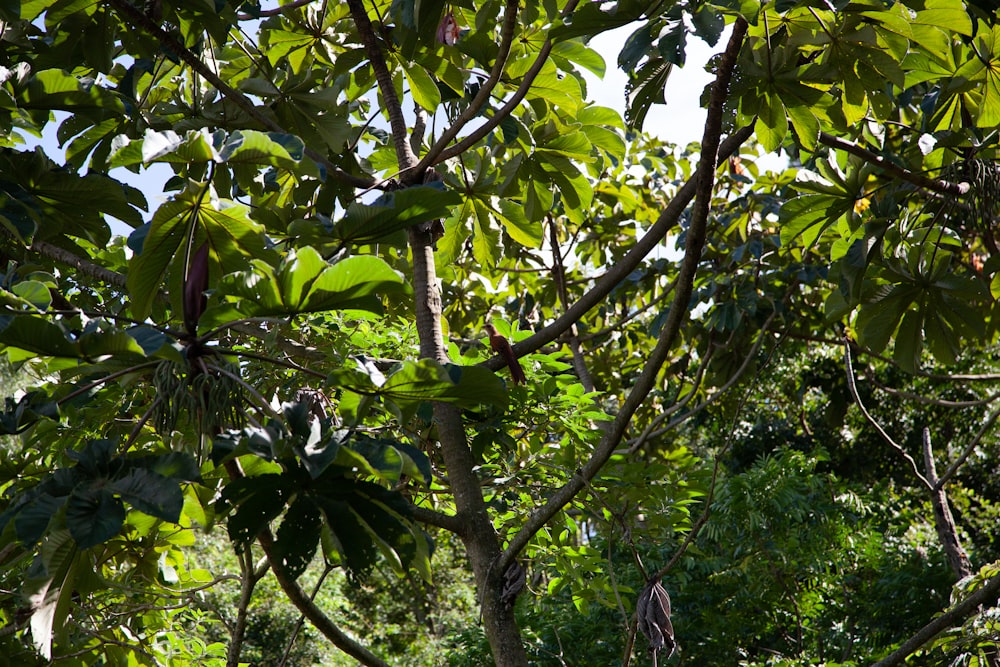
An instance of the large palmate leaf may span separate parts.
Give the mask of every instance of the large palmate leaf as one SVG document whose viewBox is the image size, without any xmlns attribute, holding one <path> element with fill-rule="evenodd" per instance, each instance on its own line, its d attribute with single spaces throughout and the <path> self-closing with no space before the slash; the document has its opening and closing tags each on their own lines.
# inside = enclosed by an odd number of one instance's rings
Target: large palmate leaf
<svg viewBox="0 0 1000 667">
<path fill-rule="evenodd" d="M 378 312 L 382 310 L 381 295 L 405 292 L 405 285 L 401 276 L 380 258 L 369 256 L 354 256 L 332 263 L 327 262 L 312 247 L 305 247 L 289 252 L 276 269 L 263 261 L 252 262 L 252 269 L 225 276 L 220 284 L 218 294 L 234 297 L 241 312 L 249 316 L 286 315 L 341 309 L 360 309 Z"/>
<path fill-rule="evenodd" d="M 21 314 L 0 316 L 0 349 L 4 349 L 10 359 L 18 361 L 35 356 L 66 358 L 92 361 L 110 356 L 135 360 L 146 356 L 146 351 L 130 332 L 120 330 L 108 325 L 101 325 L 96 321 L 81 334 L 73 334 L 58 323 L 37 315 Z"/>
<path fill-rule="evenodd" d="M 483 404 L 490 404 L 506 408 L 507 396 L 502 382 L 492 371 L 478 366 L 442 365 L 431 359 L 422 359 L 416 362 L 406 361 L 400 369 L 390 375 L 379 390 L 379 395 L 409 409 L 416 403 L 427 401 L 449 402 L 464 407 L 474 408 Z"/>
<path fill-rule="evenodd" d="M 378 242 L 404 243 L 406 239 L 399 233 L 417 224 L 449 216 L 453 207 L 462 203 L 459 193 L 444 188 L 441 182 L 407 188 L 385 194 L 372 204 L 351 204 L 342 219 L 334 223 L 331 236 L 345 244 L 364 244 Z"/>
<path fill-rule="evenodd" d="M 134 246 L 137 252 L 130 262 L 127 281 L 133 312 L 138 320 L 149 316 L 153 302 L 169 271 L 177 288 L 170 291 L 176 312 L 181 312 L 179 298 L 187 247 L 196 248 L 207 243 L 209 250 L 209 273 L 216 277 L 246 268 L 250 259 L 266 256 L 261 226 L 249 217 L 249 209 L 244 205 L 213 197 L 208 184 L 190 183 L 188 189 L 159 208 L 148 226 L 133 235 Z"/>
<path fill-rule="evenodd" d="M 38 149 L 34 152 L 15 151 L 7 148 L 0 148 L 0 224 L 17 239 L 26 243 L 34 239 L 53 240 L 65 235 L 82 238 L 99 245 L 106 244 L 111 235 L 105 216 L 111 216 L 132 226 L 142 224 L 140 209 L 146 209 L 145 199 L 140 192 L 104 175 L 92 173 L 82 176 L 57 166 Z"/>
<path fill-rule="evenodd" d="M 61 468 L 45 478 L 36 486 L 15 497 L 12 504 L 0 517 L 0 531 L 12 520 L 18 540 L 31 544 L 41 539 L 60 512 L 64 510 L 66 525 L 78 546 L 82 548 L 92 547 L 111 539 L 120 532 L 125 518 L 124 501 L 143 513 L 168 522 L 178 522 L 183 504 L 183 494 L 179 484 L 201 480 L 198 466 L 190 456 L 179 452 L 143 457 L 116 456 L 114 444 L 108 440 L 90 441 L 83 451 L 70 453 L 78 463 L 70 468 Z"/>
</svg>

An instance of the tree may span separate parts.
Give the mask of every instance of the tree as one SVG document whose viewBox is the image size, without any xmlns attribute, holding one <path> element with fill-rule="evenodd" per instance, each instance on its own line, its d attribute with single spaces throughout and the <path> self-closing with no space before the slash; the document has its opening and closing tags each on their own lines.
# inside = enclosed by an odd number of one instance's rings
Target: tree
<svg viewBox="0 0 1000 667">
<path fill-rule="evenodd" d="M 551 593 L 567 589 L 577 611 L 601 601 L 622 611 L 615 636 L 632 660 L 635 592 L 733 534 L 713 516 L 749 516 L 772 476 L 788 480 L 770 510 L 822 518 L 816 540 L 834 545 L 847 530 L 841 504 L 823 497 L 816 452 L 792 453 L 765 441 L 763 455 L 726 475 L 740 423 L 779 397 L 748 390 L 773 360 L 842 352 L 847 366 L 831 409 L 843 418 L 850 394 L 864 420 L 857 433 L 878 435 L 878 465 L 936 510 L 931 523 L 893 508 L 893 494 L 876 497 L 891 525 L 932 526 L 958 580 L 974 574 L 947 493 L 973 453 L 986 457 L 996 408 L 958 445 L 940 447 L 936 427 L 908 409 L 893 434 L 857 388 L 854 356 L 922 378 L 931 364 L 989 370 L 997 287 L 995 131 L 1000 124 L 999 33 L 987 11 L 950 0 L 823 4 L 577 2 L 291 2 L 271 10 L 254 3 L 62 2 L 3 3 L 2 79 L 4 276 L 0 339 L 9 360 L 42 379 L 8 401 L 2 424 L 10 436 L 1 520 L 5 585 L 25 597 L 4 603 L 9 643 L 30 639 L 40 656 L 66 662 L 195 660 L 238 665 L 255 584 L 270 571 L 291 603 L 325 639 L 363 665 L 387 664 L 306 591 L 299 579 L 314 568 L 361 582 L 376 568 L 432 583 L 433 528 L 460 539 L 475 586 L 485 640 L 497 665 L 527 665 L 529 651 L 517 617 L 518 597 L 545 579 Z M 719 46 L 702 142 L 684 152 L 637 133 L 684 53 L 688 32 Z M 238 559 L 241 588 L 228 646 L 203 642 L 213 621 L 195 602 L 219 578 L 187 564 L 184 554 L 199 533 L 224 525 Z M 1000 579 L 987 567 L 937 623 L 907 637 L 890 632 L 865 650 L 892 665 L 994 602 Z M 587 40 L 625 24 L 635 27 L 617 61 L 630 75 L 627 116 L 585 102 L 583 68 L 601 75 L 606 65 Z M 507 384 L 479 334 L 485 319 L 510 340 L 529 374 L 525 386 Z M 172 169 L 162 204 L 115 179 L 114 169 L 141 171 L 156 163 Z M 52 130 L 67 149 L 64 165 L 18 147 L 23 136 Z M 766 588 L 772 598 L 796 605 L 832 597 L 825 579 L 816 589 Z M 621 587 L 607 568 L 618 533 L 636 561 Z M 789 171 L 757 174 L 754 145 L 791 156 Z M 990 661 L 988 624 L 957 643 Z M 786 582 L 822 560 L 808 549 L 787 560 Z M 813 661 L 812 644 L 784 636 L 781 647 Z M 758 552 L 779 556 L 797 548 L 792 534 Z M 111 218 L 133 228 L 126 239 L 111 237 Z M 746 645 L 761 658 L 776 633 Z"/>
</svg>

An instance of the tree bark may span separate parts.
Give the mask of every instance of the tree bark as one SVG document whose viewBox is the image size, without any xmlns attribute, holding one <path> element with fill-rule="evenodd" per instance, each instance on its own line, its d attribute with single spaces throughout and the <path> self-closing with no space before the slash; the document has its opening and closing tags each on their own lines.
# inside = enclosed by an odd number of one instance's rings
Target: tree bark
<svg viewBox="0 0 1000 667">
<path fill-rule="evenodd" d="M 938 484 L 938 480 L 931 442 L 929 428 L 925 427 L 923 431 L 923 450 L 925 461 L 926 477 L 932 486 L 931 493 L 931 499 L 934 513 L 936 530 L 950 566 L 958 581 L 972 574 L 971 564 L 962 546 L 945 489 Z"/>
</svg>

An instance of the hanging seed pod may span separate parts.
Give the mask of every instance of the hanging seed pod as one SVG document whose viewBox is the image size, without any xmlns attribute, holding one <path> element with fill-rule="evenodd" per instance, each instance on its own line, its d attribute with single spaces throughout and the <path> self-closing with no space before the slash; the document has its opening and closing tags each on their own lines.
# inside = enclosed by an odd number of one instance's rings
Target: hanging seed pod
<svg viewBox="0 0 1000 667">
<path fill-rule="evenodd" d="M 526 572 L 524 567 L 515 561 L 507 569 L 504 574 L 504 585 L 500 597 L 502 603 L 508 607 L 513 607 L 517 597 L 526 585 Z"/>
<path fill-rule="evenodd" d="M 196 334 L 198 321 L 207 307 L 207 299 L 205 292 L 209 285 L 209 246 L 206 241 L 191 257 L 184 285 L 183 298 L 183 313 L 186 331 L 192 336 Z"/>
<path fill-rule="evenodd" d="M 657 578 L 648 582 L 639 595 L 636 609 L 639 629 L 650 643 L 650 649 L 654 654 L 654 665 L 656 652 L 666 650 L 668 660 L 676 648 L 673 629 L 670 618 L 671 609 L 669 596 Z"/>
</svg>

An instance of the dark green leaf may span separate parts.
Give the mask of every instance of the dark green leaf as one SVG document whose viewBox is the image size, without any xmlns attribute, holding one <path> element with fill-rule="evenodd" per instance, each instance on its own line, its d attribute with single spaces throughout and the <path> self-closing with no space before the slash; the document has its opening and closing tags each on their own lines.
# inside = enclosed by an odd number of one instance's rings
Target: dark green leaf
<svg viewBox="0 0 1000 667">
<path fill-rule="evenodd" d="M 282 520 L 276 534 L 274 558 L 292 579 L 296 579 L 305 571 L 315 554 L 319 540 L 322 516 L 318 507 L 308 498 L 300 497 L 292 503 Z"/>
<path fill-rule="evenodd" d="M 125 519 L 125 509 L 121 501 L 108 489 L 96 484 L 78 486 L 70 495 L 67 502 L 66 521 L 71 534 L 81 548 L 88 548 L 105 542 L 118 534 Z"/>
</svg>

